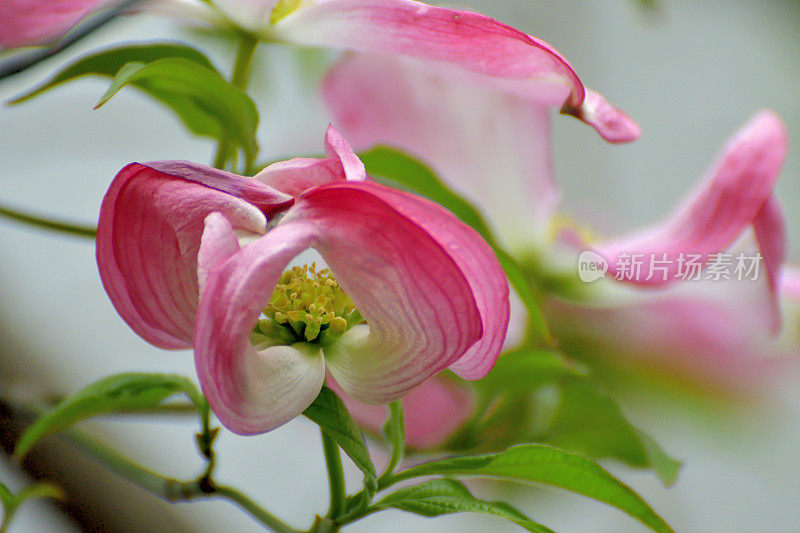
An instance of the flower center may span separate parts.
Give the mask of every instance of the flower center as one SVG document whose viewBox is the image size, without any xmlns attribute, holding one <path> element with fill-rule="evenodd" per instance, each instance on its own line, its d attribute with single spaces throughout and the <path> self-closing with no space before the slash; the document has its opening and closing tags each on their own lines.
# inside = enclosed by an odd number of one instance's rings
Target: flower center
<svg viewBox="0 0 800 533">
<path fill-rule="evenodd" d="M 556 240 L 561 232 L 566 231 L 571 232 L 581 240 L 583 244 L 588 244 L 596 242 L 601 239 L 589 228 L 576 222 L 573 218 L 565 214 L 557 214 L 553 216 L 549 229 L 549 237 L 551 242 Z"/>
<path fill-rule="evenodd" d="M 284 272 L 272 295 L 269 303 L 263 311 L 264 318 L 260 319 L 251 336 L 253 344 L 266 346 L 278 344 L 289 344 L 297 342 L 309 342 L 328 343 L 338 338 L 350 327 L 365 321 L 349 297 L 340 287 L 327 268 L 317 271 L 314 262 L 310 266 L 294 267 Z"/>
</svg>

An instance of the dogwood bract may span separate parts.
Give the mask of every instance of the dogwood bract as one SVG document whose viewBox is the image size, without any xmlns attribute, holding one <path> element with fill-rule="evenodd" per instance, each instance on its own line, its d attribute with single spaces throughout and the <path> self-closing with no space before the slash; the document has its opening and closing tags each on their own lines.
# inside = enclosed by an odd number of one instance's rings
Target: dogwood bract
<svg viewBox="0 0 800 533">
<path fill-rule="evenodd" d="M 127 165 L 115 178 L 102 204 L 97 239 L 97 258 L 103 284 L 121 316 L 139 335 L 156 346 L 173 349 L 193 347 L 199 379 L 211 406 L 224 425 L 242 435 L 268 431 L 294 418 L 313 402 L 323 385 L 327 369 L 349 395 L 365 403 L 386 403 L 399 398 L 447 367 L 466 379 L 480 379 L 493 367 L 505 337 L 509 312 L 507 280 L 490 247 L 478 234 L 436 203 L 371 182 L 349 145 L 331 128 L 326 134 L 326 159 L 295 159 L 271 165 L 251 179 L 192 163 L 171 161 Z M 313 266 L 286 268 L 292 259 L 308 248 L 316 249 L 327 264 L 327 270 Z"/>
<path fill-rule="evenodd" d="M 657 365 L 692 380 L 725 388 L 750 388 L 779 367 L 782 360 L 797 353 L 796 325 L 791 323 L 781 332 L 783 313 L 781 298 L 792 298 L 783 274 L 786 240 L 783 213 L 773 191 L 787 154 L 788 140 L 784 126 L 775 114 L 765 110 L 754 117 L 728 144 L 709 174 L 665 222 L 608 242 L 573 244 L 594 249 L 608 260 L 609 278 L 583 299 L 554 298 L 550 301 L 551 325 L 561 338 L 577 344 L 589 339 L 634 365 Z M 620 276 L 619 256 L 649 257 L 665 260 L 665 272 L 654 277 L 645 272 L 637 277 Z M 753 258 L 756 271 L 747 279 L 733 275 L 734 267 L 718 276 L 709 274 L 709 269 L 727 255 L 732 263 L 736 257 Z M 678 271 L 681 257 L 696 256 L 702 270 L 692 277 Z"/>
</svg>

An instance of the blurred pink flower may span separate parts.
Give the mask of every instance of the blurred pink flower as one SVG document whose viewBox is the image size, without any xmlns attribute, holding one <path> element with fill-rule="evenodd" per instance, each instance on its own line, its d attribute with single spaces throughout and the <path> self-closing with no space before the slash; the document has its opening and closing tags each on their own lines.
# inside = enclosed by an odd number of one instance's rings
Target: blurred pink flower
<svg viewBox="0 0 800 533">
<path fill-rule="evenodd" d="M 199 21 L 226 26 L 233 24 L 267 41 L 386 54 L 384 68 L 398 68 L 398 81 L 405 82 L 407 68 L 439 73 L 443 79 L 458 85 L 478 85 L 505 95 L 519 97 L 530 105 L 518 105 L 519 121 L 531 121 L 527 128 L 540 129 L 548 124 L 542 109 L 557 107 L 591 125 L 606 139 L 612 142 L 627 142 L 639 137 L 638 127 L 624 114 L 609 104 L 599 95 L 585 88 L 567 61 L 548 44 L 489 17 L 466 11 L 441 8 L 410 0 L 216 0 L 210 2 L 197 0 L 155 0 L 146 4 L 148 9 L 164 12 L 191 21 Z M 24 2 L 13 0 L 6 8 L 4 28 L 8 31 L 21 31 L 42 39 L 66 30 L 92 7 L 101 2 L 82 0 L 45 2 L 35 1 L 32 9 L 23 9 Z M 366 108 L 371 106 L 370 100 L 360 101 L 356 86 L 350 100 Z M 413 103 L 413 89 L 399 103 Z M 22 40 L 9 35 L 8 45 L 18 45 Z M 351 65 L 347 68 L 365 69 L 376 65 Z M 358 117 L 341 117 L 350 123 Z M 402 57 L 409 63 L 397 63 Z M 417 112 L 411 105 L 409 112 Z"/>
<path fill-rule="evenodd" d="M 346 55 L 328 74 L 323 85 L 323 95 L 337 123 L 358 149 L 380 144 L 395 146 L 413 153 L 435 169 L 440 177 L 462 194 L 483 206 L 490 215 L 489 221 L 507 246 L 517 250 L 546 241 L 550 222 L 560 200 L 552 176 L 550 137 L 550 112 L 554 108 L 575 116 L 594 127 L 607 142 L 629 142 L 639 138 L 640 129 L 627 115 L 584 86 L 565 59 L 548 44 L 480 15 L 449 12 L 448 16 L 468 38 L 454 34 L 464 55 L 458 63 L 448 57 L 447 64 L 433 56 L 406 53 L 394 56 L 353 53 Z"/>
<path fill-rule="evenodd" d="M 785 252 L 784 216 L 772 191 L 787 154 L 788 138 L 780 119 L 770 111 L 759 112 L 729 143 L 713 169 L 697 188 L 664 223 L 612 241 L 585 245 L 607 259 L 609 279 L 591 286 L 585 299 L 552 298 L 548 305 L 552 328 L 562 340 L 579 345 L 598 344 L 633 365 L 657 366 L 681 377 L 727 389 L 754 386 L 785 362 L 781 358 L 796 354 L 799 345 L 786 342 L 796 325 L 791 324 L 788 332 L 781 336 L 781 290 L 788 296 L 793 287 L 782 274 Z M 641 257 L 646 259 L 639 276 L 630 277 L 618 260 L 622 257 Z M 738 260 L 748 260 L 756 270 L 748 276 L 735 275 Z M 698 269 L 691 273 L 685 260 L 693 255 Z M 652 261 L 664 263 L 656 275 L 652 275 Z"/>
<path fill-rule="evenodd" d="M 110 0 L 3 0 L 0 4 L 0 48 L 12 48 L 45 44 L 62 36 L 85 16 L 97 7 L 108 3 Z"/>
<path fill-rule="evenodd" d="M 385 68 L 395 68 L 397 57 L 417 59 L 412 64 L 418 67 L 436 70 L 446 79 L 463 83 L 475 83 L 561 108 L 596 128 L 601 135 L 613 142 L 625 142 L 638 138 L 639 130 L 633 122 L 597 94 L 586 90 L 571 67 L 561 55 L 548 44 L 489 17 L 470 12 L 431 6 L 411 0 L 316 0 L 305 2 L 278 2 L 296 6 L 292 11 L 276 19 L 263 30 L 267 37 L 296 44 L 348 49 L 379 54 L 389 54 Z M 405 107 L 400 104 L 413 97 L 413 93 L 395 104 L 394 108 Z M 358 102 L 358 93 L 352 93 L 350 98 Z M 363 100 L 362 105 L 369 106 L 370 102 Z"/>
<path fill-rule="evenodd" d="M 654 254 L 665 259 L 663 270 L 656 275 L 631 278 L 631 282 L 648 285 L 660 285 L 674 282 L 679 276 L 680 254 L 692 254 L 700 256 L 696 261 L 705 267 L 720 252 L 726 250 L 747 228 L 752 228 L 761 250 L 766 256 L 764 260 L 770 286 L 776 287 L 784 256 L 785 239 L 781 209 L 773 195 L 773 190 L 787 155 L 788 137 L 780 120 L 773 112 L 765 111 L 755 116 L 728 144 L 714 167 L 696 189 L 667 220 L 657 225 L 620 238 L 592 246 L 609 262 L 609 274 L 615 274 L 617 279 L 629 280 L 628 276 L 620 276 L 618 259 L 621 254 Z"/>
<path fill-rule="evenodd" d="M 404 413 L 406 446 L 416 449 L 429 449 L 444 444 L 469 418 L 475 405 L 475 398 L 471 389 L 450 379 L 439 375 L 428 380 L 402 399 Z M 333 380 L 329 380 L 327 385 L 341 397 L 353 418 L 361 425 L 373 434 L 380 435 L 387 418 L 387 409 L 383 406 L 366 404 L 353 399 Z"/>
<path fill-rule="evenodd" d="M 507 281 L 490 247 L 477 233 L 435 203 L 367 181 L 363 166 L 345 141 L 331 127 L 326 138 L 326 159 L 296 159 L 269 166 L 252 180 L 192 163 L 171 161 L 128 165 L 116 177 L 102 203 L 97 242 L 97 258 L 103 284 L 122 318 L 147 341 L 164 348 L 194 348 L 197 372 L 211 407 L 225 426 L 241 435 L 269 431 L 298 415 L 317 397 L 328 370 L 347 394 L 367 404 L 393 402 L 447 367 L 466 379 L 479 379 L 493 367 L 505 337 L 509 312 Z M 338 324 L 314 322 L 312 315 L 327 305 L 323 298 L 306 307 L 291 307 L 309 295 L 275 291 L 276 285 L 291 283 L 293 271 L 283 272 L 291 260 L 310 247 L 320 254 L 336 278 L 294 280 L 313 291 L 326 283 L 339 302 L 351 302 L 357 311 L 337 315 Z M 266 308 L 288 305 L 288 318 L 267 314 Z M 254 330 L 265 322 L 271 327 L 254 345 Z"/>
<path fill-rule="evenodd" d="M 557 246 L 552 237 L 557 229 L 558 190 L 552 179 L 549 121 L 547 91 L 525 93 L 452 76 L 407 58 L 390 58 L 351 53 L 330 71 L 323 89 L 326 100 L 343 131 L 361 148 L 384 142 L 418 155 L 452 185 L 482 206 L 506 245 L 523 253 L 534 251 L 549 270 L 577 291 L 551 296 L 546 307 L 553 331 L 579 351 L 614 352 L 627 363 L 655 364 L 703 380 L 732 384 L 733 377 L 744 378 L 779 361 L 769 355 L 796 352 L 799 345 L 787 344 L 793 328 L 779 336 L 781 312 L 779 301 L 785 242 L 782 213 L 772 191 L 787 152 L 787 136 L 779 118 L 769 111 L 759 114 L 730 144 L 717 165 L 699 188 L 666 223 L 628 237 L 604 243 L 585 243 L 576 232 Z M 680 281 L 677 276 L 681 254 L 693 256 L 705 277 L 721 257 L 741 253 L 763 257 L 762 274 L 756 281 Z M 581 250 L 590 250 L 607 265 L 606 279 L 590 285 L 577 282 L 576 257 Z M 638 255 L 667 260 L 669 266 L 657 276 L 631 276 L 619 259 Z M 613 110 L 610 117 L 624 116 Z"/>
</svg>

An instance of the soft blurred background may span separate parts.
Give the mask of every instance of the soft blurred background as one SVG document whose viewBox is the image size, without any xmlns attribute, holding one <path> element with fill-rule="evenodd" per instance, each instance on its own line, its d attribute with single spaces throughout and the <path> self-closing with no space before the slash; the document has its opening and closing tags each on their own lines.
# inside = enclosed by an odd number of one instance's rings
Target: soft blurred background
<svg viewBox="0 0 800 533">
<path fill-rule="evenodd" d="M 613 231 L 656 220 L 698 179 L 726 138 L 757 109 L 770 106 L 784 118 L 794 144 L 778 190 L 789 220 L 791 257 L 800 261 L 800 121 L 800 3 L 793 0 L 706 0 L 662 0 L 651 10 L 632 0 L 461 0 L 458 4 L 482 11 L 550 42 L 569 59 L 585 83 L 636 118 L 644 131 L 642 140 L 627 146 L 608 146 L 589 128 L 568 117 L 555 118 L 555 167 L 569 209 L 578 217 Z M 116 314 L 99 283 L 92 244 L 0 221 L 0 373 L 3 381 L 30 384 L 31 392 L 67 393 L 110 373 L 133 370 L 193 373 L 191 353 L 158 351 L 137 337 Z M 697 416 L 664 403 L 646 406 L 632 398 L 619 398 L 630 418 L 686 464 L 677 485 L 666 490 L 653 475 L 614 464 L 606 465 L 643 495 L 678 532 L 794 531 L 800 523 L 800 459 L 800 403 L 797 383 L 787 380 L 770 391 L 772 408 L 735 416 Z M 188 136 L 174 118 L 136 90 L 127 89 L 98 111 L 91 110 L 108 82 L 85 78 L 20 106 L 0 108 L 0 196 L 1 202 L 86 222 L 95 221 L 100 201 L 113 175 L 127 162 L 163 159 L 209 160 L 212 142 Z M 72 497 L 77 514 L 93 518 L 97 531 L 244 532 L 261 530 L 245 515 L 223 502 L 168 505 L 101 470 L 56 438 L 35 457 L 37 468 L 49 470 Z M 327 486 L 318 429 L 300 418 L 265 436 L 242 438 L 224 432 L 219 442 L 219 480 L 234 484 L 295 526 L 309 527 L 312 514 L 327 507 Z M 312 84 L 321 71 L 316 56 L 273 45 L 261 48 L 251 90 L 260 106 L 262 158 L 319 152 L 328 117 Z M 201 467 L 192 442 L 195 420 L 141 420 L 87 423 L 87 428 L 156 470 L 182 478 L 194 477 Z M 0 99 L 5 100 L 41 81 L 71 57 L 115 42 L 182 38 L 208 51 L 220 67 L 232 65 L 233 51 L 228 42 L 182 31 L 172 22 L 148 16 L 115 21 L 68 52 L 0 84 Z M 622 513 L 577 496 L 541 490 L 515 490 L 512 499 L 531 517 L 562 533 L 646 531 Z M 390 511 L 355 524 L 348 531 L 514 531 L 516 527 L 482 516 L 458 515 L 432 520 Z M 10 531 L 77 531 L 52 506 L 25 505 Z M 0 461 L 0 478 L 12 485 L 26 483 L 8 460 Z M 491 487 L 479 484 L 477 493 L 491 494 Z"/>
</svg>

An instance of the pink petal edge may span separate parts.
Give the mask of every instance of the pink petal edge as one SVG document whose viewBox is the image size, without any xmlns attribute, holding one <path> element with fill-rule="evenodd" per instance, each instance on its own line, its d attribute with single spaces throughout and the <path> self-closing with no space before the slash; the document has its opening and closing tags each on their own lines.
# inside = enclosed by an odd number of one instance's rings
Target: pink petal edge
<svg viewBox="0 0 800 533">
<path fill-rule="evenodd" d="M 191 348 L 195 316 L 199 295 L 197 257 L 206 216 L 213 212 L 221 212 L 233 227 L 253 233 L 263 233 L 267 230 L 265 212 L 271 213 L 291 203 L 293 199 L 250 179 L 187 162 L 165 161 L 145 164 L 133 163 L 118 172 L 103 200 L 99 218 L 96 255 L 101 278 L 104 286 L 118 312 L 131 328 L 151 344 L 167 349 Z"/>
<path fill-rule="evenodd" d="M 366 181 L 366 172 L 363 164 L 353 151 L 349 144 L 334 127 L 329 126 L 326 133 L 325 142 L 326 158 L 296 158 L 271 164 L 256 175 L 255 179 L 260 182 L 293 197 L 297 197 L 310 188 L 338 181 Z"/>
<path fill-rule="evenodd" d="M 542 83 L 563 84 L 566 90 L 554 105 L 562 107 L 562 111 L 575 116 L 595 128 L 603 137 L 612 142 L 628 142 L 638 137 L 638 127 L 626 116 L 593 92 L 588 100 L 584 86 L 567 61 L 551 45 L 486 16 L 471 12 L 432 6 L 411 0 L 326 0 L 305 5 L 283 18 L 270 28 L 270 36 L 297 44 L 341 48 L 364 52 L 404 55 L 456 66 L 503 90 L 537 99 Z"/>
</svg>

